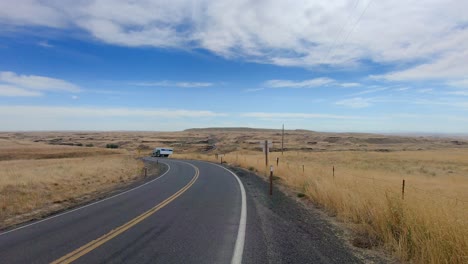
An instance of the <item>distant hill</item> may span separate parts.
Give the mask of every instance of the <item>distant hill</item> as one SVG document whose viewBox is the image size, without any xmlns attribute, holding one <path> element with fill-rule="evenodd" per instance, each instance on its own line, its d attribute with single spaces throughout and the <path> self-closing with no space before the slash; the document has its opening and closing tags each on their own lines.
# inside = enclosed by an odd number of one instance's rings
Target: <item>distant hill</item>
<svg viewBox="0 0 468 264">
<path fill-rule="evenodd" d="M 224 132 L 222 131 L 231 132 L 257 132 L 255 131 L 262 132 L 273 132 L 281 130 L 281 128 L 279 129 L 269 129 L 259 128 L 239 127 L 209 127 L 207 128 L 193 128 L 184 130 L 184 132 Z"/>
</svg>

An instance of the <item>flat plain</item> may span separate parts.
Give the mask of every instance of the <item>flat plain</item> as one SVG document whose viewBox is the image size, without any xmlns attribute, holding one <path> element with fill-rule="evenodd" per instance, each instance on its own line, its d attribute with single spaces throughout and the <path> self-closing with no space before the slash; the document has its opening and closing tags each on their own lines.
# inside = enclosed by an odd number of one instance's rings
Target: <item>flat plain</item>
<svg viewBox="0 0 468 264">
<path fill-rule="evenodd" d="M 357 247 L 383 249 L 396 255 L 400 260 L 418 263 L 466 263 L 468 258 L 468 141 L 462 137 L 416 136 L 405 136 L 347 133 L 324 133 L 301 130 L 286 130 L 284 136 L 284 153 L 281 152 L 282 135 L 280 130 L 237 128 L 218 128 L 214 129 L 192 129 L 180 132 L 50 132 L 0 133 L 0 210 L 2 214 L 0 221 L 4 227 L 37 211 L 46 210 L 89 194 L 98 192 L 135 179 L 143 167 L 136 157 L 147 156 L 154 147 L 172 147 L 175 153 L 174 158 L 198 159 L 221 162 L 219 154 L 224 154 L 223 161 L 266 177 L 270 164 L 274 166 L 275 182 L 288 188 L 304 199 L 309 199 L 317 206 L 347 226 L 353 233 L 352 243 Z M 259 143 L 269 139 L 273 144 L 267 165 Z M 105 149 L 108 144 L 118 145 L 118 149 Z"/>
</svg>

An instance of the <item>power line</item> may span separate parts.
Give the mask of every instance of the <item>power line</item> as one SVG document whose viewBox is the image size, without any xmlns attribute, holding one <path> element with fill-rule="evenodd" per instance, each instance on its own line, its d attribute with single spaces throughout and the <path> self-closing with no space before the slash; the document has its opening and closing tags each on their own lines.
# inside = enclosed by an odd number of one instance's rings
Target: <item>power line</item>
<svg viewBox="0 0 468 264">
<path fill-rule="evenodd" d="M 344 41 L 341 41 L 340 45 L 337 45 L 340 47 L 347 41 L 351 34 L 359 23 L 366 12 L 370 5 L 373 1 L 374 0 L 370 0 L 367 4 L 365 8 L 364 9 L 361 14 L 353 25 L 352 27 L 346 36 L 343 40 Z M 328 59 L 328 55 L 326 58 Z M 334 55 L 333 52 L 332 55 Z M 331 55 L 330 57 L 332 57 Z"/>
<path fill-rule="evenodd" d="M 322 56 L 321 62 L 322 62 L 324 58 L 328 58 L 328 56 L 333 48 L 334 48 L 338 40 L 341 36 L 345 28 L 348 24 L 347 22 L 349 21 L 354 12 L 353 12 L 359 4 L 360 0 L 357 0 L 355 3 L 355 4 L 351 10 L 351 11 L 348 16 L 336 37 L 334 40 L 332 46 L 331 44 L 325 56 L 323 58 Z"/>
</svg>

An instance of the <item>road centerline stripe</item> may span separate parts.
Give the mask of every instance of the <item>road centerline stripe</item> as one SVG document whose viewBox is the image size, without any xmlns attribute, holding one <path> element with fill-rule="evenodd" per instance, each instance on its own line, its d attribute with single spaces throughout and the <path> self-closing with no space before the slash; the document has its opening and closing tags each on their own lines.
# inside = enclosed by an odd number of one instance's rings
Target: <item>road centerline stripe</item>
<svg viewBox="0 0 468 264">
<path fill-rule="evenodd" d="M 52 262 L 53 264 L 60 263 L 70 263 L 74 261 L 95 249 L 117 236 L 121 234 L 142 221 L 158 211 L 174 200 L 190 188 L 195 182 L 199 176 L 199 169 L 195 166 L 189 163 L 186 163 L 192 166 L 195 170 L 195 174 L 189 183 L 188 183 L 182 188 L 162 202 L 152 208 L 113 230 L 102 236 L 69 253 L 66 255 Z"/>
</svg>

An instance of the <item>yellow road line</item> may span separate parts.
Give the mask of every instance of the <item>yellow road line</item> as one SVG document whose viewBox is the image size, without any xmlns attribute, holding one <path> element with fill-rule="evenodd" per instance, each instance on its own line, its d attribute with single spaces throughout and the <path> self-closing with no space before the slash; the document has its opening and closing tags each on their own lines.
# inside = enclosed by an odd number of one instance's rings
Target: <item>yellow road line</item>
<svg viewBox="0 0 468 264">
<path fill-rule="evenodd" d="M 196 172 L 194 176 L 190 182 L 177 192 L 159 204 L 144 213 L 133 219 L 121 226 L 113 230 L 97 239 L 92 241 L 81 247 L 58 259 L 52 262 L 52 264 L 61 263 L 70 263 L 76 260 L 82 256 L 88 253 L 102 245 L 117 236 L 139 223 L 153 214 L 174 200 L 191 187 L 198 178 L 199 174 L 198 168 L 192 165 L 195 168 Z"/>
</svg>

